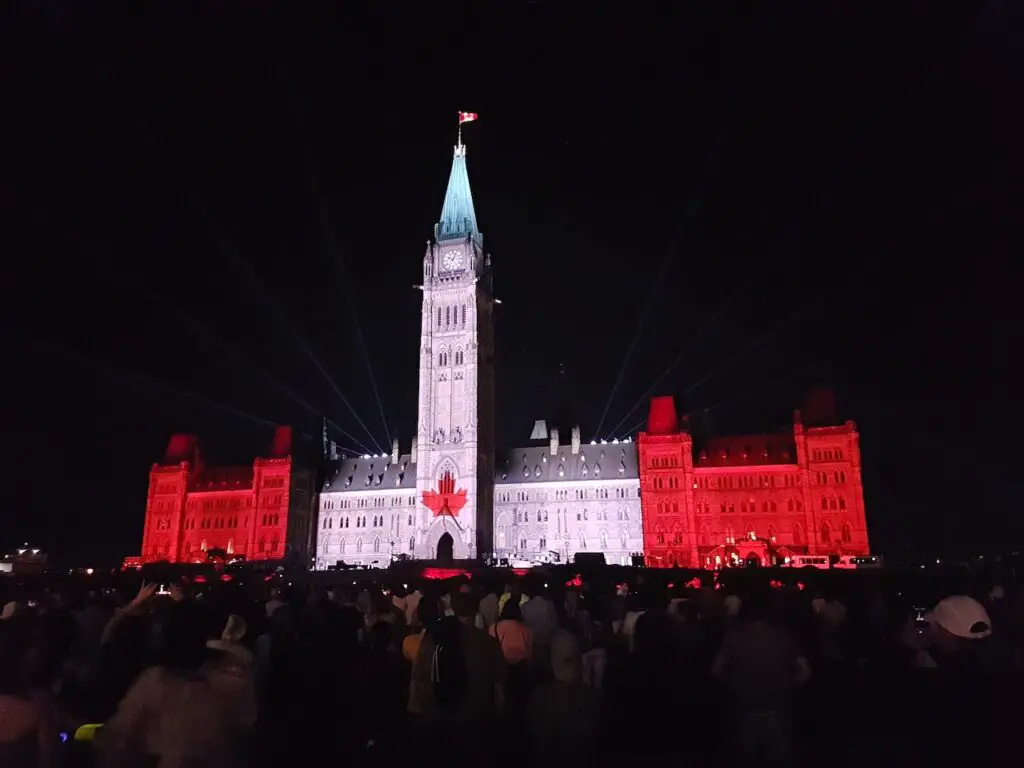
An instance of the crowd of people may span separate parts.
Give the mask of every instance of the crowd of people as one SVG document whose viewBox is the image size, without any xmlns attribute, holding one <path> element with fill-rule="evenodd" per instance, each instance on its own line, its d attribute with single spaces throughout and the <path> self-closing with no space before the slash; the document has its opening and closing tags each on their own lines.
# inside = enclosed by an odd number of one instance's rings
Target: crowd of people
<svg viewBox="0 0 1024 768">
<path fill-rule="evenodd" d="M 981 765 L 1016 753 L 1012 732 L 1020 711 L 1016 687 L 1024 667 L 1024 593 L 993 584 L 976 594 L 950 594 L 922 613 L 896 593 L 872 589 L 854 575 L 821 591 L 757 579 L 720 590 L 646 578 L 641 570 L 635 584 L 545 582 L 546 575 L 392 584 L 346 581 L 343 587 L 292 586 L 282 579 L 132 587 L 132 593 L 85 584 L 9 585 L 0 622 L 0 767 L 50 768 L 85 759 L 99 766 L 181 768 L 280 765 L 303 758 L 336 765 L 597 765 L 649 759 L 696 766 L 756 765 Z M 104 723 L 87 751 L 72 749 L 71 734 L 84 723 Z"/>
</svg>

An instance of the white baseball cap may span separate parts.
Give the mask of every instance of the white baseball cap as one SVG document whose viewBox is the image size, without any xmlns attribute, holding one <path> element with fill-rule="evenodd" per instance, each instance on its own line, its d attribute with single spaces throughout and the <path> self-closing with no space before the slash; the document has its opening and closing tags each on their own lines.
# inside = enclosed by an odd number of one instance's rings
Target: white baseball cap
<svg viewBox="0 0 1024 768">
<path fill-rule="evenodd" d="M 951 635 L 965 639 L 980 639 L 992 635 L 991 620 L 984 606 L 973 598 L 963 595 L 954 595 L 943 599 L 924 617 L 931 625 L 940 627 Z"/>
</svg>

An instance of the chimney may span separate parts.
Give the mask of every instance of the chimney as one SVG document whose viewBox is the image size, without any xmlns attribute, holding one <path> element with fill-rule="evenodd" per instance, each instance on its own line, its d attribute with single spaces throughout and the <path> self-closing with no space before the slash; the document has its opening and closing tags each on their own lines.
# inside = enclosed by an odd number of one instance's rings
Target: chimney
<svg viewBox="0 0 1024 768">
<path fill-rule="evenodd" d="M 572 443 L 571 451 L 573 455 L 579 454 L 581 442 L 580 434 L 580 430 L 579 426 L 574 426 L 572 429 L 572 433 L 571 437 Z"/>
<path fill-rule="evenodd" d="M 392 444 L 391 463 L 397 464 L 399 457 L 399 442 L 397 438 L 394 438 Z"/>
<path fill-rule="evenodd" d="M 545 420 L 536 420 L 530 436 L 530 441 L 543 440 L 548 439 L 549 435 L 548 428 Z"/>
<path fill-rule="evenodd" d="M 678 419 L 673 396 L 656 396 L 651 399 L 647 427 L 648 433 L 654 435 L 664 435 L 675 434 L 679 432 Z"/>
<path fill-rule="evenodd" d="M 418 438 L 414 436 L 412 439 L 411 448 L 410 452 L 411 456 L 410 460 L 413 464 L 417 462 Z"/>
<path fill-rule="evenodd" d="M 550 429 L 550 454 L 553 456 L 557 455 L 558 450 L 559 446 L 559 433 L 558 429 Z"/>
</svg>

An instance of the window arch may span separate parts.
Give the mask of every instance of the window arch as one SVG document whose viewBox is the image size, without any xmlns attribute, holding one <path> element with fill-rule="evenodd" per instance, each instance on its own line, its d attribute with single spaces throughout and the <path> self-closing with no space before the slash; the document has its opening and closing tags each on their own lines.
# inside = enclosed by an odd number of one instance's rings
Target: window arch
<svg viewBox="0 0 1024 768">
<path fill-rule="evenodd" d="M 415 546 L 415 538 L 412 536 L 410 536 L 409 541 L 409 551 L 413 553 Z"/>
<path fill-rule="evenodd" d="M 705 523 L 700 526 L 699 537 L 698 541 L 701 546 L 709 546 L 711 543 L 711 534 L 710 527 Z"/>
<path fill-rule="evenodd" d="M 849 522 L 844 522 L 842 526 L 841 535 L 841 539 L 844 544 L 848 544 L 852 543 L 852 529 Z"/>
<path fill-rule="evenodd" d="M 744 538 L 751 541 L 756 540 L 757 536 L 756 529 L 753 524 L 748 522 L 744 527 Z"/>
<path fill-rule="evenodd" d="M 725 528 L 725 543 L 730 544 L 735 544 L 735 536 L 733 526 L 728 524 Z"/>
<path fill-rule="evenodd" d="M 799 522 L 793 525 L 792 537 L 794 546 L 805 546 L 805 536 L 803 527 Z"/>
<path fill-rule="evenodd" d="M 831 529 L 828 523 L 824 522 L 821 527 L 820 535 L 820 539 L 823 544 L 831 544 Z"/>
<path fill-rule="evenodd" d="M 338 554 L 344 554 L 345 550 L 345 539 L 341 537 L 338 541 Z"/>
<path fill-rule="evenodd" d="M 445 309 L 445 325 L 450 327 L 451 323 L 451 307 L 447 306 Z"/>
<path fill-rule="evenodd" d="M 600 547 L 602 551 L 606 550 L 608 546 L 607 538 L 607 534 L 605 530 L 601 530 L 599 535 L 600 539 Z"/>
<path fill-rule="evenodd" d="M 845 510 L 846 508 L 846 503 L 844 498 L 843 497 L 839 497 L 838 502 L 838 506 L 840 510 Z"/>
<path fill-rule="evenodd" d="M 380 540 L 379 538 L 375 538 L 373 544 L 373 550 L 376 554 L 380 552 Z"/>
<path fill-rule="evenodd" d="M 821 509 L 824 510 L 828 510 L 828 501 L 827 497 L 823 495 L 821 498 Z"/>
<path fill-rule="evenodd" d="M 362 540 L 361 538 L 357 538 L 356 543 L 356 553 L 361 553 L 362 551 Z"/>
<path fill-rule="evenodd" d="M 769 524 L 767 531 L 767 536 L 770 542 L 775 543 L 777 540 L 777 530 L 774 524 Z"/>
</svg>

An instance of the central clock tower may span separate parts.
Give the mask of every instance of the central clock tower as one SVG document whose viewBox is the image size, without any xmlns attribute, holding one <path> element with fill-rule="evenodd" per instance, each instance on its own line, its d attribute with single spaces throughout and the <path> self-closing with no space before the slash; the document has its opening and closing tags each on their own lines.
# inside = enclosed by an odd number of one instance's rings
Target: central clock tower
<svg viewBox="0 0 1024 768">
<path fill-rule="evenodd" d="M 417 536 L 415 557 L 425 559 L 472 559 L 491 553 L 494 468 L 494 374 L 490 258 L 483 250 L 468 178 L 465 146 L 456 146 L 441 216 L 423 258 L 423 272 L 417 439 Z"/>
</svg>

